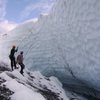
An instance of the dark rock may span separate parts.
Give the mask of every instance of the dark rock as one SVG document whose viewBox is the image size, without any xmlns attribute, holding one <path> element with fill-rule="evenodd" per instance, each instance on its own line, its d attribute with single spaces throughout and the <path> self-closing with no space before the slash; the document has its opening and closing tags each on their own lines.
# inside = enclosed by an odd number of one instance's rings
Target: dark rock
<svg viewBox="0 0 100 100">
<path fill-rule="evenodd" d="M 0 73 L 4 71 L 11 71 L 11 70 L 8 66 L 8 65 L 2 62 L 0 64 Z"/>
<path fill-rule="evenodd" d="M 11 100 L 10 97 L 14 92 L 10 91 L 7 87 L 6 89 L 6 86 L 0 86 L 0 100 Z"/>
</svg>

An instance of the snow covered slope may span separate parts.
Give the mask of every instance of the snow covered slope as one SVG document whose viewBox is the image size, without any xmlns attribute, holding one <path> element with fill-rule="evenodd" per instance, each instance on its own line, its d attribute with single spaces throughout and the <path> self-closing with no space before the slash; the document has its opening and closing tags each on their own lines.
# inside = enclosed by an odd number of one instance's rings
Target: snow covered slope
<svg viewBox="0 0 100 100">
<path fill-rule="evenodd" d="M 18 70 L 14 70 L 13 72 L 10 71 L 9 66 L 5 65 L 5 64 L 0 62 L 0 100 L 69 100 L 65 93 L 65 92 L 62 87 L 62 85 L 58 80 L 57 78 L 53 77 L 47 78 L 49 77 L 45 77 L 38 72 L 34 72 L 26 71 L 24 72 L 24 76 L 20 74 Z"/>
<path fill-rule="evenodd" d="M 100 74 L 100 44 L 100 11 L 99 13 L 100 5 L 100 1 L 98 0 L 58 0 L 57 4 L 55 4 L 51 12 L 48 16 L 44 17 L 40 17 L 38 22 L 33 26 L 29 29 L 27 29 L 28 25 L 22 28 L 22 32 L 19 32 L 19 29 L 15 30 L 13 30 L 13 35 L 11 34 L 6 38 L 4 39 L 7 39 L 6 42 L 2 40 L 1 44 L 3 44 L 4 45 L 0 45 L 3 48 L 2 55 L 5 49 L 7 51 L 4 46 L 5 43 L 9 48 L 11 44 L 16 43 L 17 46 L 19 43 L 19 51 L 23 49 L 25 56 L 25 65 L 31 69 L 35 70 L 39 70 L 43 73 L 49 75 L 54 75 L 58 77 L 64 83 L 68 84 L 72 83 L 73 78 L 74 80 L 73 84 L 79 84 L 75 81 L 80 80 L 85 83 L 94 88 L 100 90 L 100 78 L 98 77 Z M 22 35 L 23 37 L 25 39 L 22 39 Z"/>
</svg>

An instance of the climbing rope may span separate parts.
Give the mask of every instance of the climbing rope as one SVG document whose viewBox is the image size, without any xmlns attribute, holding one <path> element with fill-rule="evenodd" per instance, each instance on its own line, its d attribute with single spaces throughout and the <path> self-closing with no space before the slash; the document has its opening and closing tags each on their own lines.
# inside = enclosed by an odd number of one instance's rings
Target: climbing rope
<svg viewBox="0 0 100 100">
<path fill-rule="evenodd" d="M 30 38 L 33 33 L 31 29 L 29 29 L 27 30 L 31 33 L 28 35 L 24 36 L 23 40 L 22 38 L 20 42 L 19 40 L 18 48 L 23 42 L 24 41 L 26 40 L 24 39 Z"/>
</svg>

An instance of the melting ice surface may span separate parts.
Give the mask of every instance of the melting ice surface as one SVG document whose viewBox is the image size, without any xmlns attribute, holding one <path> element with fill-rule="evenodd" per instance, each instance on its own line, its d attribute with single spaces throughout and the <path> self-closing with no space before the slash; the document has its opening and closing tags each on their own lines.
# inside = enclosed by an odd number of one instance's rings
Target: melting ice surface
<svg viewBox="0 0 100 100">
<path fill-rule="evenodd" d="M 47 75 L 54 75 L 58 77 L 64 84 L 69 82 L 69 84 L 71 83 L 74 78 L 83 82 L 87 83 L 88 85 L 91 84 L 91 87 L 96 88 L 94 89 L 100 90 L 100 77 L 99 79 L 100 71 L 100 11 L 99 13 L 100 7 L 100 1 L 98 0 L 58 0 L 57 2 L 52 9 L 52 10 L 48 16 L 40 16 L 39 20 L 35 24 L 31 22 L 25 23 L 18 27 L 14 30 L 8 33 L 8 36 L 4 37 L 0 43 L 0 48 L 2 48 L 0 54 L 2 58 L 0 59 L 5 59 L 5 61 L 8 53 L 9 55 L 9 51 L 12 44 L 15 44 L 19 46 L 19 51 L 22 50 L 24 51 L 25 59 L 25 65 L 32 70 L 38 70 Z M 74 81 L 73 84 L 75 84 Z"/>
</svg>

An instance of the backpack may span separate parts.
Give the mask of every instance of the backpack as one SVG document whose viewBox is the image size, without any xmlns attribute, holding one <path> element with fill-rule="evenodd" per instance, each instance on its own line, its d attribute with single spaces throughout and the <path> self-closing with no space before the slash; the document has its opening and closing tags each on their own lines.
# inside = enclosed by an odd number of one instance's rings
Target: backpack
<svg viewBox="0 0 100 100">
<path fill-rule="evenodd" d="M 11 59 L 11 55 L 9 55 L 9 59 Z"/>
</svg>

